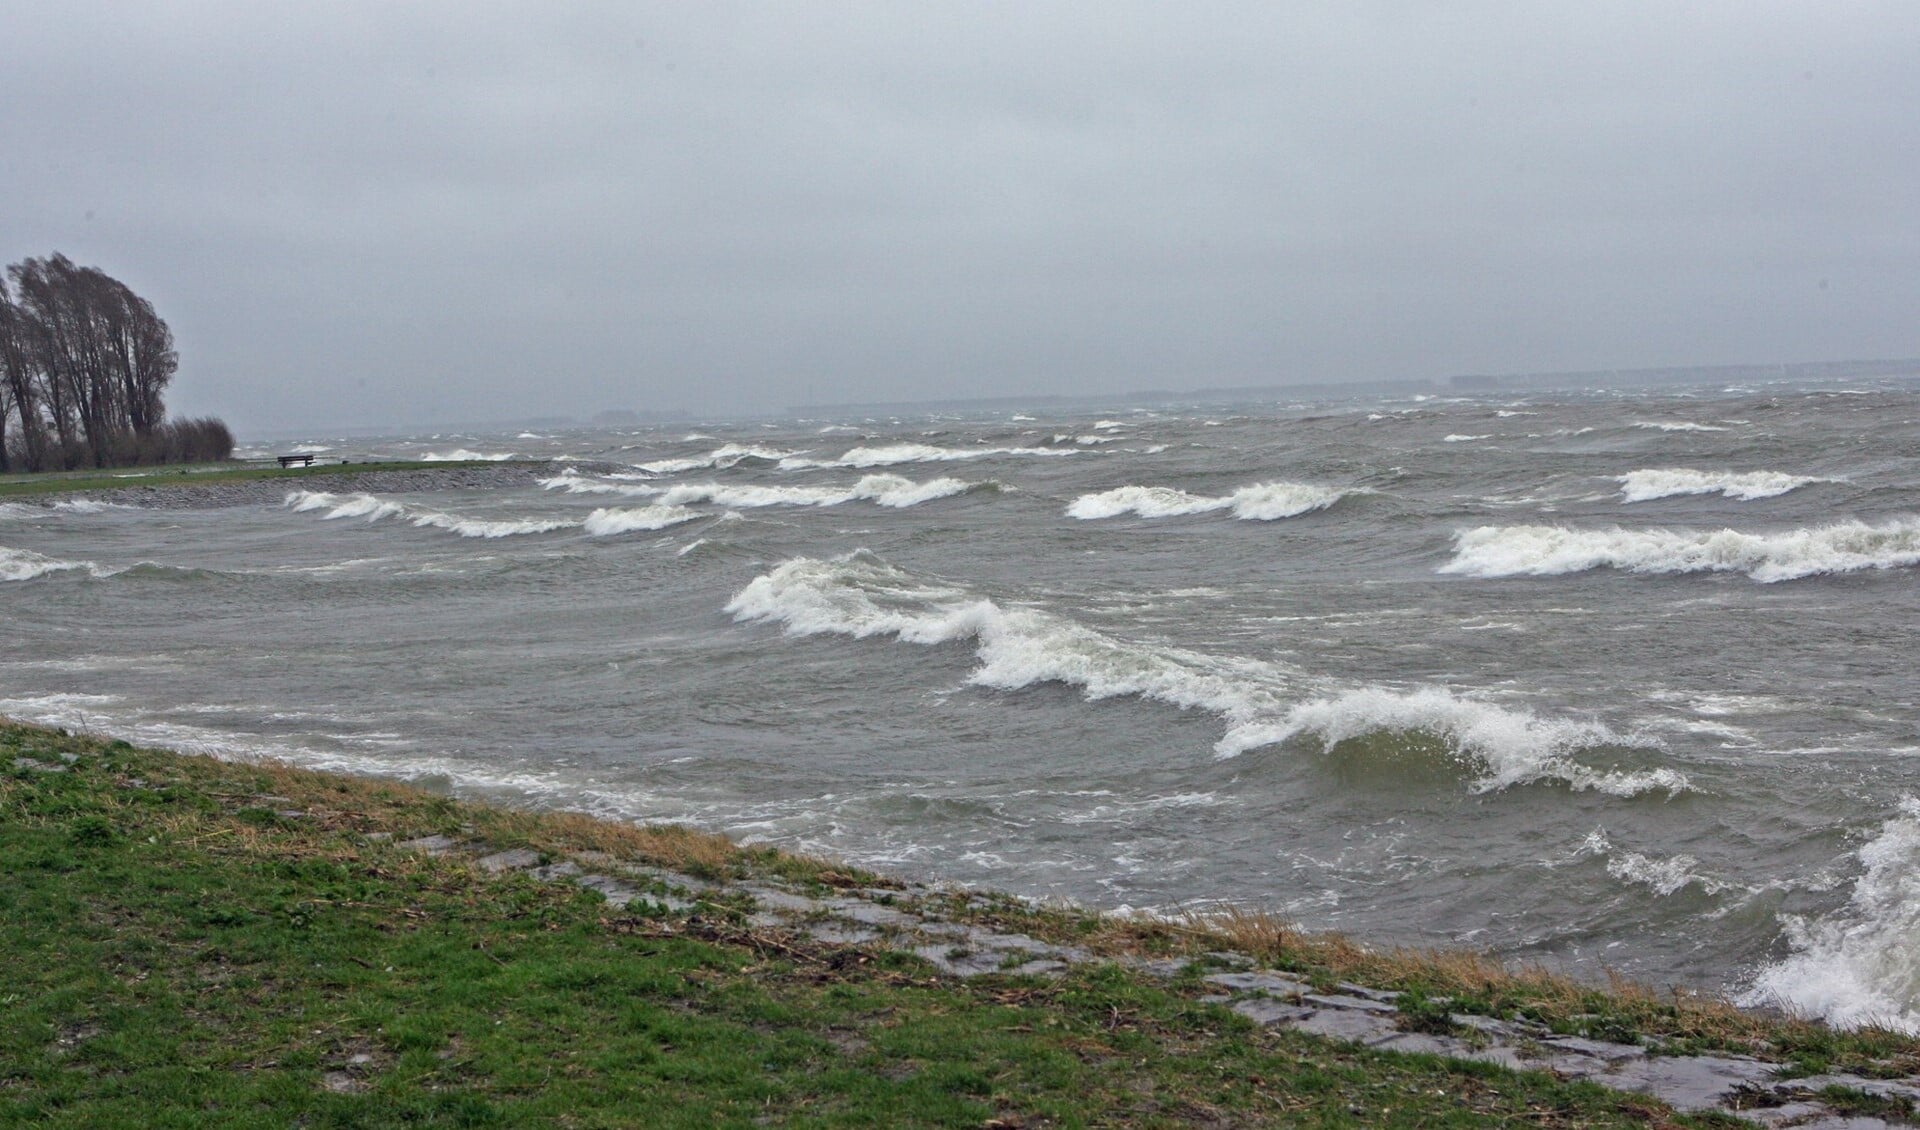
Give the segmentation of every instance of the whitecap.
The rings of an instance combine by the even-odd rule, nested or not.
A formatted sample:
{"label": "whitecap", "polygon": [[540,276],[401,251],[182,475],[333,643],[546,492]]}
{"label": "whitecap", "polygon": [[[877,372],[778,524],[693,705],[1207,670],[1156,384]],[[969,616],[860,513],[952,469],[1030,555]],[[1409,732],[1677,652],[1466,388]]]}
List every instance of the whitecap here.
{"label": "whitecap", "polygon": [[606,508],[594,510],[582,524],[586,533],[595,536],[607,536],[636,531],[650,531],[663,529],[700,517],[699,512],[679,506],[655,505],[628,509]]}
{"label": "whitecap", "polygon": [[576,527],[581,523],[566,519],[484,519],[461,516],[410,505],[368,494],[337,495],[325,492],[298,491],[287,494],[283,505],[296,512],[323,510],[322,521],[358,517],[373,522],[388,518],[403,518],[416,527],[444,529],[464,537],[493,538],[546,532]]}
{"label": "whitecap", "polygon": [[780,459],[779,467],[790,470],[837,467],[868,468],[906,463],[961,461],[1000,456],[1061,456],[1077,454],[1077,449],[1021,447],[996,447],[954,448],[915,443],[903,443],[871,447],[854,447],[837,459],[819,460],[792,456]]}
{"label": "whitecap", "polygon": [[700,456],[672,458],[638,463],[638,469],[653,475],[672,475],[700,469],[726,469],[748,460],[775,463],[787,458],[796,457],[797,453],[761,445],[729,443]]}
{"label": "whitecap", "polygon": [[1066,510],[1067,516],[1083,520],[1099,520],[1132,513],[1149,519],[1229,510],[1239,519],[1268,521],[1300,515],[1331,506],[1350,492],[1324,486],[1284,482],[1271,482],[1243,487],[1225,496],[1199,495],[1173,488],[1154,486],[1127,486],[1080,496]]}
{"label": "whitecap", "polygon": [[1477,441],[1493,438],[1491,434],[1470,434],[1454,433],[1443,436],[1443,442],[1452,443]]}
{"label": "whitecap", "polygon": [[26,550],[0,546],[0,582],[25,581],[60,572],[79,571],[100,578],[112,575],[112,571],[104,569],[92,561],[70,561],[48,557]]}
{"label": "whitecap", "polygon": [[1131,696],[1218,715],[1227,727],[1214,752],[1224,758],[1310,734],[1329,750],[1351,739],[1386,733],[1430,734],[1478,773],[1472,787],[1481,791],[1550,780],[1620,795],[1688,788],[1685,778],[1672,770],[1606,772],[1578,764],[1571,755],[1586,746],[1627,743],[1599,724],[1544,720],[1529,712],[1464,698],[1444,688],[1319,688],[1303,671],[1280,664],[1116,638],[1041,609],[1004,606],[958,587],[916,578],[864,550],[836,559],[793,558],[750,582],[724,606],[737,621],[779,624],[790,635],[837,634],[859,639],[885,635],[919,645],[971,641],[979,664],[969,677],[970,684],[1011,691],[1051,681],[1074,686],[1089,700]]}
{"label": "whitecap", "polygon": [[1606,567],[1641,573],[1741,572],[1764,584],[1819,575],[1920,565],[1920,519],[1902,518],[1875,526],[1856,521],[1768,534],[1750,534],[1728,529],[1709,531],[1677,529],[1630,530],[1619,528],[1581,530],[1558,526],[1484,526],[1457,533],[1454,558],[1438,571],[1486,578],[1559,575]]}
{"label": "whitecap", "polygon": [[537,480],[538,484],[548,490],[558,489],[580,494],[610,494],[634,497],[650,497],[662,494],[662,488],[618,482],[608,481],[612,476],[605,478],[595,478],[583,476],[567,468],[561,475]]}
{"label": "whitecap", "polygon": [[1724,426],[1706,425],[1690,422],[1669,422],[1648,421],[1644,422],[1635,422],[1632,426],[1643,429],[1658,430],[1668,432],[1720,432],[1730,430]]}
{"label": "whitecap", "polygon": [[1641,502],[1676,496],[1718,493],[1732,499],[1748,501],[1778,496],[1805,485],[1828,480],[1773,471],[1739,472],[1719,472],[1680,468],[1635,470],[1614,480],[1622,484],[1622,497],[1625,502]]}
{"label": "whitecap", "polygon": [[447,452],[430,452],[420,455],[421,460],[429,462],[440,461],[508,461],[516,458],[516,454],[511,452],[503,453],[484,453],[463,448]]}
{"label": "whitecap", "polygon": [[752,508],[781,505],[812,506],[834,506],[857,500],[870,501],[887,508],[906,508],[931,500],[949,497],[970,491],[975,485],[956,478],[938,478],[921,484],[897,475],[883,473],[865,476],[852,485],[843,487],[732,485],[715,483],[678,485],[661,492],[661,503],[669,505],[711,503],[724,506]]}

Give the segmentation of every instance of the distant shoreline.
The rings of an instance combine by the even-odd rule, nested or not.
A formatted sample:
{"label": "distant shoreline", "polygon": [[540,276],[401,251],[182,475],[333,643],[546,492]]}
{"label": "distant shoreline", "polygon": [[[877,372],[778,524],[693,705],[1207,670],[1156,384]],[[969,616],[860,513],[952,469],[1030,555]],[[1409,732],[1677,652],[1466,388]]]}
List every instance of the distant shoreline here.
{"label": "distant shoreline", "polygon": [[353,492],[504,488],[531,485],[568,467],[593,470],[597,465],[572,461],[520,460],[505,462],[328,464],[293,470],[247,467],[199,472],[156,472],[124,485],[102,481],[105,476],[47,478],[14,483],[0,480],[0,501],[29,504],[76,497],[153,509],[206,509],[279,503],[290,490],[308,489]]}

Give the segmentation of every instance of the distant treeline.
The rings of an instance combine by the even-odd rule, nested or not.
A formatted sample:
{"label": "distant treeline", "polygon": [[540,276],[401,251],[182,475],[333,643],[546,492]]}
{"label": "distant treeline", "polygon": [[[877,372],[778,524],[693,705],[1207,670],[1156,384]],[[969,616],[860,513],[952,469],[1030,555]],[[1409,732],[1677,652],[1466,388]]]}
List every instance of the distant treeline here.
{"label": "distant treeline", "polygon": [[154,463],[226,460],[234,442],[225,424],[213,418],[166,422],[162,394],[179,365],[170,330],[146,300],[98,268],[77,266],[61,254],[12,264],[0,282],[0,472],[58,470]]}

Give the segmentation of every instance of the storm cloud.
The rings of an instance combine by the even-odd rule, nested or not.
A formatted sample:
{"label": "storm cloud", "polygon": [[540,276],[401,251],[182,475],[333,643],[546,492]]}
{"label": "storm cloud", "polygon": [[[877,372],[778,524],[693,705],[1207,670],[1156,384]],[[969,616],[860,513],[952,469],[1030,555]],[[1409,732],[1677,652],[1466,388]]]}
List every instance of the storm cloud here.
{"label": "storm cloud", "polygon": [[189,4],[158,6],[0,3],[0,252],[8,261],[58,250],[128,281],[172,323],[183,361],[170,404],[256,432],[651,409],[753,414],[801,403],[1429,377],[1463,373],[1912,356],[1920,351],[1920,225],[1913,202],[1920,175],[1920,7],[1890,4],[897,4]]}

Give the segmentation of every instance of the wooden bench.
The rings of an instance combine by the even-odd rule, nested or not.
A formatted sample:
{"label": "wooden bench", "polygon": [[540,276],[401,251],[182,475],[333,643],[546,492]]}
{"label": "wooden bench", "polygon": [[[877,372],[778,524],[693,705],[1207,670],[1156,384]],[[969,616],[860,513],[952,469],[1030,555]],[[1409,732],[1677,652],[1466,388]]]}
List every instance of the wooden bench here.
{"label": "wooden bench", "polygon": [[297,463],[306,466],[312,466],[315,456],[311,454],[278,455],[278,461],[281,468],[285,469]]}

